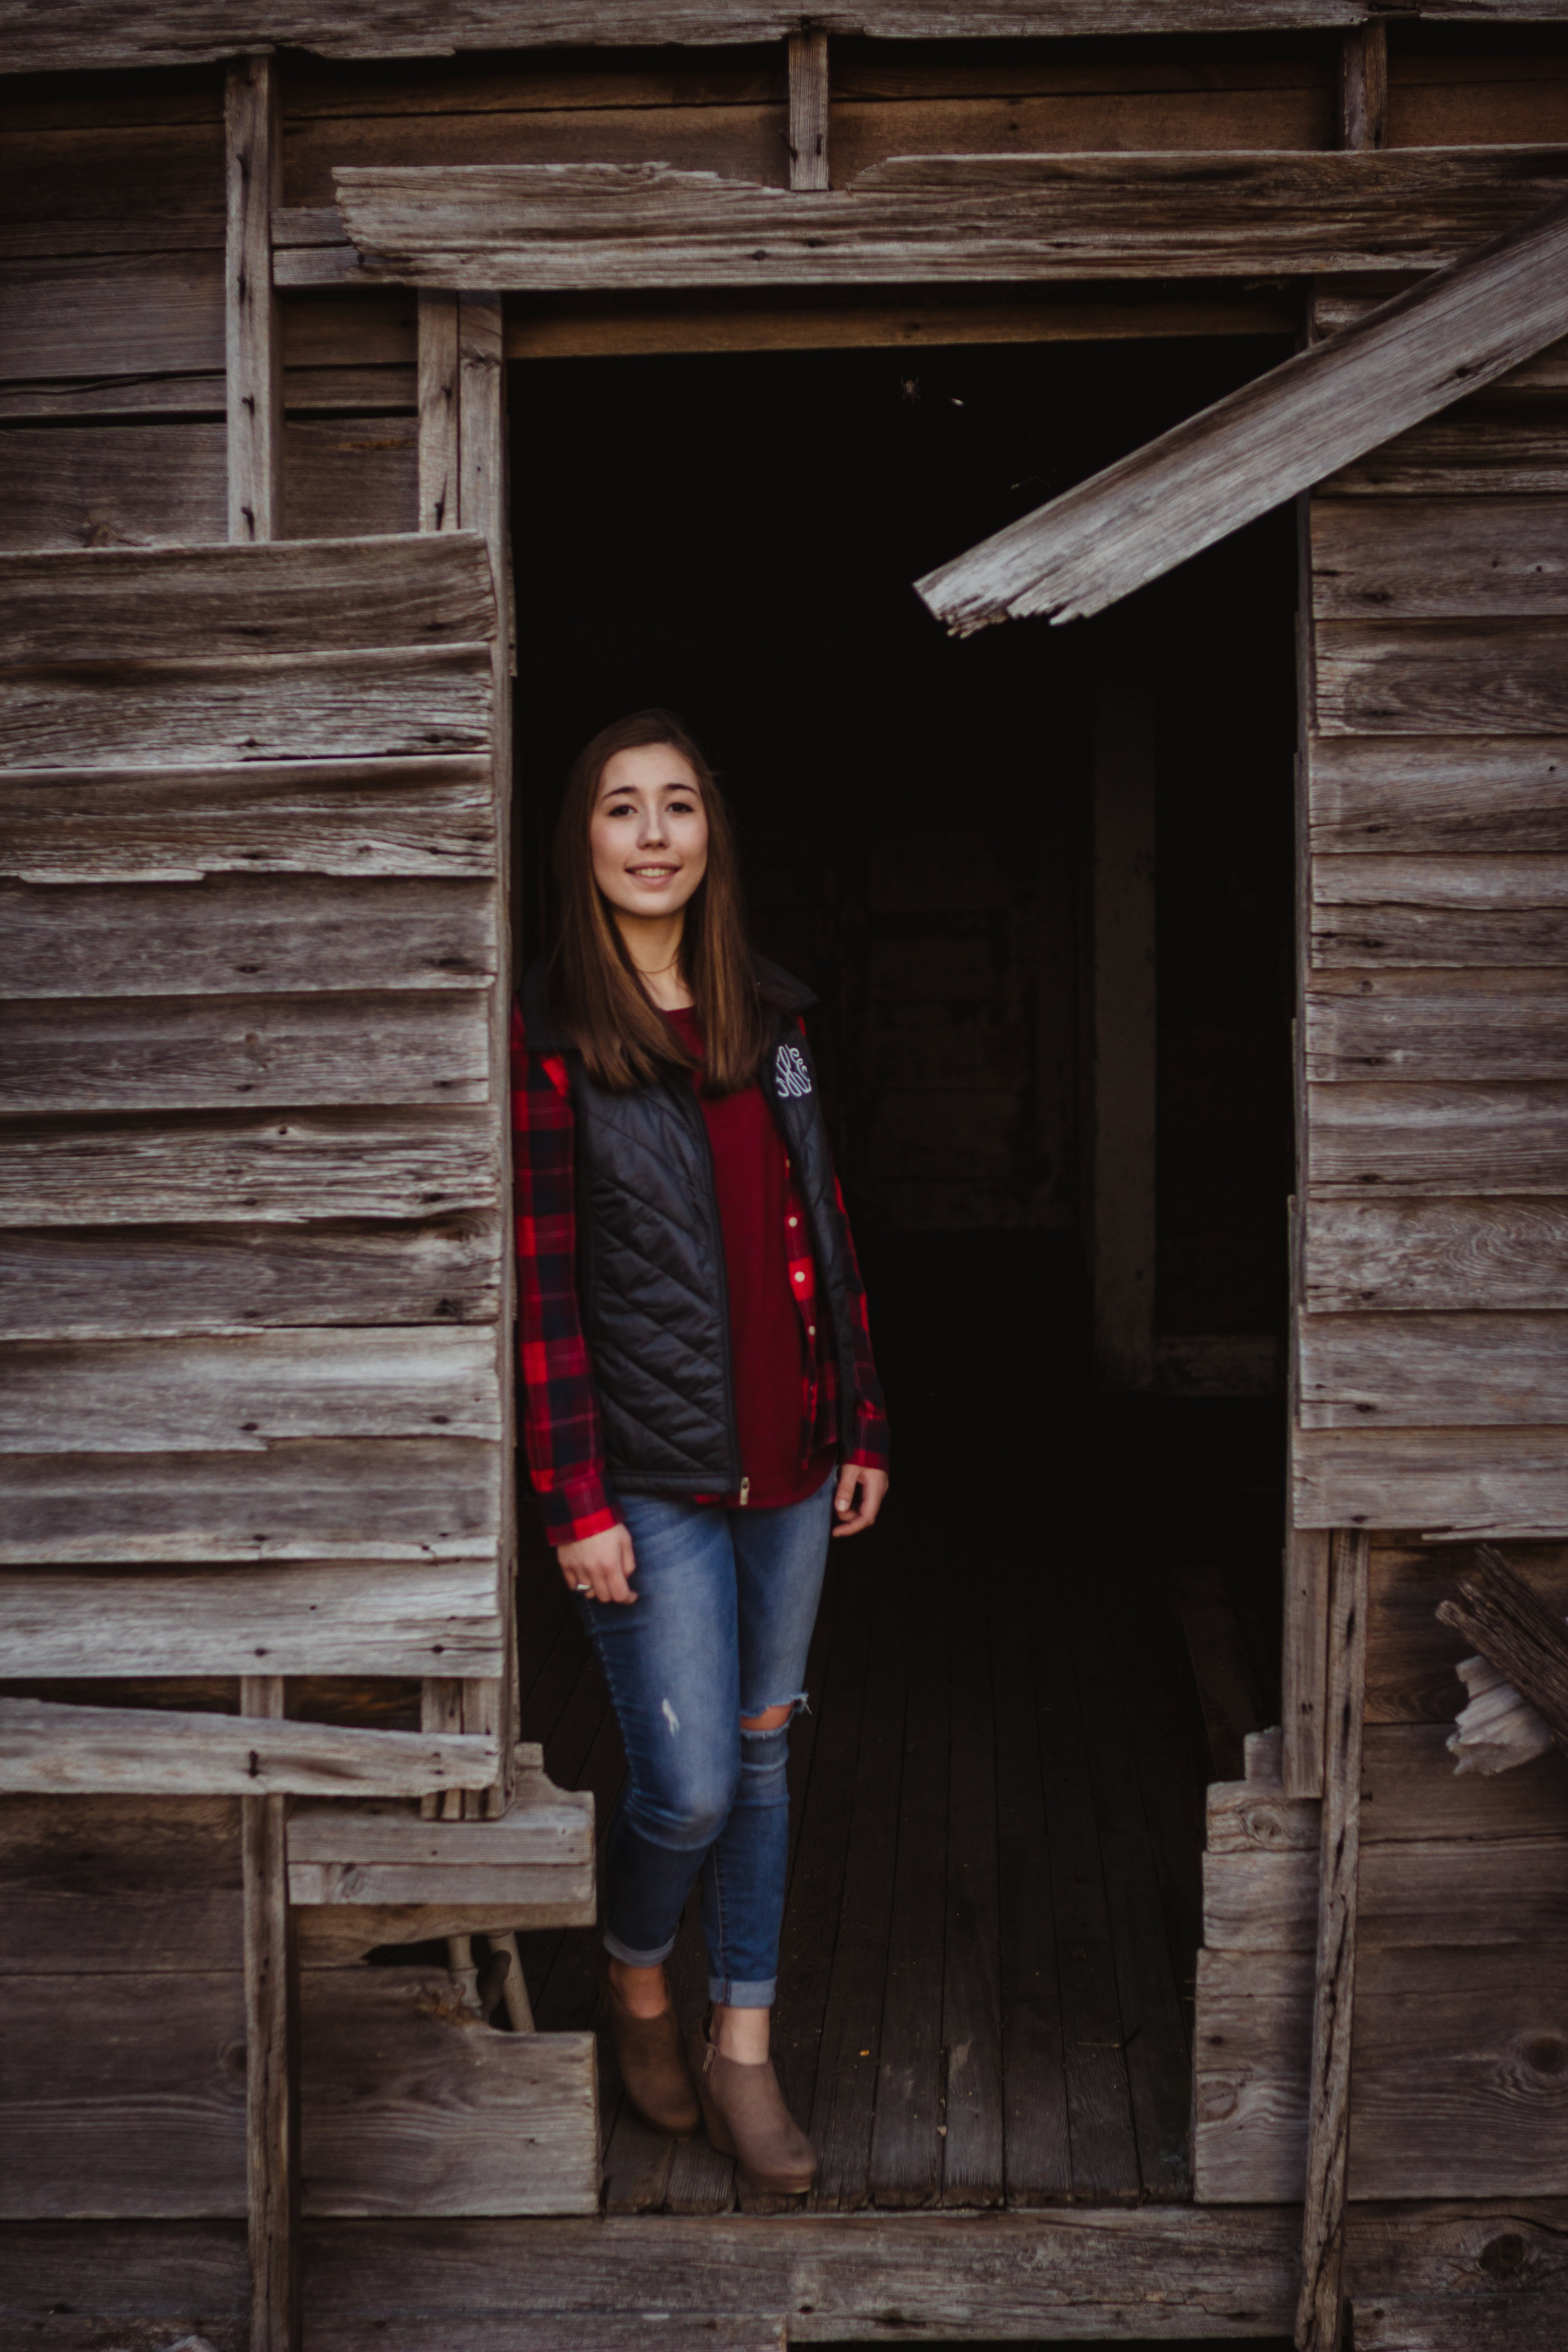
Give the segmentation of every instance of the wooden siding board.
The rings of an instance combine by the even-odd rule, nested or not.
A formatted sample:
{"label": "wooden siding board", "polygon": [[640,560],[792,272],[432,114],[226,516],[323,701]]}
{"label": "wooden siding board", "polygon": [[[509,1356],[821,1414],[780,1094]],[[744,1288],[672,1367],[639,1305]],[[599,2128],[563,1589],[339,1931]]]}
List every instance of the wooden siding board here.
{"label": "wooden siding board", "polygon": [[179,658],[198,646],[204,658],[485,643],[494,634],[494,601],[482,541],[472,532],[433,539],[416,534],[378,541],[322,539],[237,550],[173,547],[136,554],[89,550],[76,556],[15,554],[0,559],[0,662],[16,663]]}
{"label": "wooden siding board", "polygon": [[1386,622],[1321,620],[1317,624],[1318,724],[1324,734],[1556,734],[1568,726],[1568,622],[1555,616],[1396,625]]}
{"label": "wooden siding board", "polygon": [[16,1226],[134,1225],[201,1219],[229,1224],[363,1216],[391,1219],[500,1206],[500,1148],[489,1112],[460,1108],[354,1111],[331,1108],[300,1116],[110,1120],[69,1125],[39,1121],[13,1127],[0,1165],[0,1215]]}
{"label": "wooden siding board", "polygon": [[1552,736],[1465,736],[1415,734],[1405,736],[1325,736],[1309,742],[1311,847],[1317,856],[1554,855],[1568,851],[1568,738]]}
{"label": "wooden siding board", "polygon": [[1442,1538],[1477,1539],[1499,1534],[1521,1538],[1558,1536],[1568,1528],[1568,1429],[1559,1426],[1433,1429],[1345,1429],[1298,1431],[1294,1449],[1296,1525],[1302,1527],[1421,1528]]}
{"label": "wooden siding board", "polygon": [[237,1336],[16,1342],[0,1370],[0,1453],[78,1454],[265,1450],[279,1439],[427,1437],[439,1428],[453,1437],[499,1442],[501,1433],[492,1340],[487,1329],[432,1326],[390,1329],[286,1330]]}
{"label": "wooden siding board", "polygon": [[0,1105],[12,1113],[145,1111],[237,1105],[325,1105],[483,1102],[489,1096],[483,998],[478,992],[331,996],[33,1000],[10,1015],[0,1073]]}
{"label": "wooden siding board", "polygon": [[1305,1303],[1314,1315],[1380,1313],[1419,1314],[1483,1310],[1568,1310],[1568,1202],[1523,1198],[1356,1199],[1315,1194],[1309,1199],[1305,1228]]}
{"label": "wooden siding board", "polygon": [[12,1455],[0,1504],[0,1563],[10,1565],[348,1559],[437,1559],[494,1556],[499,1538],[495,1450],[477,1440],[416,1439],[279,1441],[262,1453],[209,1453]]}
{"label": "wooden siding board", "polygon": [[0,674],[0,718],[15,766],[80,766],[90,761],[212,765],[220,760],[417,757],[488,749],[490,661],[487,646],[247,657],[16,666]]}
{"label": "wooden siding board", "polygon": [[1411,988],[1386,984],[1403,975],[1389,974],[1380,986],[1368,976],[1354,982],[1354,992],[1313,992],[1307,1001],[1307,1072],[1310,1081],[1364,1082],[1378,1076],[1422,1085],[1442,1082],[1500,1083],[1568,1078],[1568,982],[1557,976],[1488,971],[1467,976],[1411,974]]}
{"label": "wooden siding board", "polygon": [[1568,504],[1554,497],[1479,497],[1459,501],[1420,498],[1315,500],[1310,512],[1313,611],[1320,622],[1361,619],[1374,621],[1471,619],[1495,614],[1529,617],[1568,611]]}
{"label": "wooden siding board", "polygon": [[68,1705],[24,1698],[0,1698],[0,1790],[73,1796],[127,1793],[257,1796],[280,1794],[405,1796],[434,1789],[486,1785],[497,1769],[494,1743],[471,1736],[437,1736],[289,1722],[265,1717]]}
{"label": "wooden siding board", "polygon": [[477,1324],[498,1316],[502,1231],[499,1218],[396,1225],[320,1223],[291,1231],[258,1226],[33,1229],[0,1228],[0,1334],[10,1339],[102,1339],[343,1325]]}
{"label": "wooden siding board", "polygon": [[112,974],[119,1000],[269,992],[325,995],[352,992],[474,991],[494,978],[498,958],[494,888],[489,881],[372,880],[220,877],[195,883],[49,885],[0,883],[0,999],[76,1000],[94,995]]}
{"label": "wooden siding board", "polygon": [[[902,156],[872,167],[847,194],[759,188],[658,165],[560,164],[338,167],[338,206],[368,278],[476,289],[893,282],[1115,276],[1244,276],[1364,267],[1370,252],[1404,254],[1413,268],[1435,268],[1500,231],[1545,256],[1554,231],[1523,223],[1561,196],[1564,152],[1550,148],[1477,157],[1463,149],[1360,155]],[[1406,362],[1382,393],[1381,437],[1433,409],[1423,372]],[[1537,292],[1540,327],[1494,344],[1489,376],[1563,332],[1563,310]],[[1313,464],[1285,485],[1284,495],[1364,449],[1298,434]],[[1476,371],[1451,392],[1475,388]]]}
{"label": "wooden siding board", "polygon": [[499,1673],[503,1647],[494,1563],[484,1559],[434,1563],[303,1562],[287,1567],[94,1571],[37,1570],[0,1573],[0,1630],[9,1675],[16,1678],[256,1674],[470,1677]]}
{"label": "wooden siding board", "polygon": [[1464,1313],[1427,1311],[1302,1315],[1298,1322],[1300,1422],[1302,1428],[1428,1427],[1568,1423],[1568,1318],[1543,1312]]}
{"label": "wooden siding board", "polygon": [[0,772],[0,870],[34,883],[184,881],[226,872],[465,877],[492,876],[496,863],[489,762],[479,756],[460,754],[426,760],[259,762],[184,769],[116,767]]}
{"label": "wooden siding board", "polygon": [[1381,1189],[1415,1195],[1568,1193],[1568,1087],[1561,1081],[1508,1085],[1479,1076],[1468,1084],[1340,1082],[1310,1088],[1310,1168],[1312,1186],[1337,1193]]}

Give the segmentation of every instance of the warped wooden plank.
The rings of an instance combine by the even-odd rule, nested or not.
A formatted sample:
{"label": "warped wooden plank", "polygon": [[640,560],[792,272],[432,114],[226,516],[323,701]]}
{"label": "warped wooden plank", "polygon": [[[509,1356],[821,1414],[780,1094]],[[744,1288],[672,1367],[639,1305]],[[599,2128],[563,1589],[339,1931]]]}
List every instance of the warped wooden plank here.
{"label": "warped wooden plank", "polygon": [[75,1797],[9,1796],[0,1821],[0,1977],[53,1976],[68,1953],[73,1973],[140,1976],[151,1971],[240,1970],[243,1936],[239,1815],[236,1800],[98,1796],[89,1808]]}
{"label": "warped wooden plank", "polygon": [[1310,514],[1313,615],[1320,620],[1367,619],[1378,622],[1568,613],[1568,502],[1560,498],[1479,498],[1460,501],[1410,497],[1385,499],[1315,499]]}
{"label": "warped wooden plank", "polygon": [[[226,526],[226,447],[224,424],[203,415],[167,422],[78,425],[69,428],[9,426],[0,437],[0,547],[18,550],[67,551],[105,544],[222,541]],[[73,328],[72,356],[58,355],[61,366],[80,367],[80,320]]]}
{"label": "warped wooden plank", "polygon": [[1363,968],[1568,967],[1568,908],[1470,908],[1460,911],[1401,904],[1387,907],[1318,908],[1312,911],[1310,960],[1315,971]]}
{"label": "warped wooden plank", "polygon": [[377,1969],[310,1970],[302,1977],[300,2004],[304,2210],[317,2214],[598,2213],[596,2042],[592,2033],[504,2033],[489,2030],[461,2003],[447,1971]]}
{"label": "warped wooden plank", "polygon": [[459,755],[427,760],[258,762],[226,767],[65,769],[0,772],[0,869],[31,882],[186,880],[227,871],[463,877],[492,875],[495,867],[492,774],[488,758]]}
{"label": "warped wooden plank", "polygon": [[[1365,1846],[1362,1852],[1358,1934],[1361,1947],[1507,1947],[1521,1943],[1562,1945],[1568,1941],[1568,1837],[1412,1840]],[[1317,1932],[1319,1859],[1314,1844],[1286,1852],[1207,1852],[1204,1868],[1205,1947],[1216,1950],[1314,1950]]]}
{"label": "warped wooden plank", "polygon": [[1314,486],[1314,496],[1324,499],[1372,496],[1383,500],[1404,497],[1456,499],[1557,498],[1568,491],[1568,423],[1560,388],[1547,393],[1518,393],[1500,385],[1399,433]]}
{"label": "warped wooden plank", "polygon": [[[1568,207],[1560,205],[1473,252],[1328,341],[1315,345],[917,582],[917,591],[937,616],[961,634],[1005,617],[1046,614],[1057,623],[1098,611],[1536,351],[1568,327]],[[1342,167],[1342,186],[1373,186],[1387,153],[1312,158]]]}
{"label": "warped wooden plank", "polygon": [[242,2216],[246,2210],[246,2011],[240,1969],[122,1975],[75,1974],[68,1964],[47,1976],[8,1978],[5,1984],[6,2041],[3,2129],[0,2133],[0,2210],[6,2218],[118,2216]]}
{"label": "warped wooden plank", "polygon": [[62,1705],[32,1699],[0,1698],[0,1789],[6,1792],[235,1795],[284,1794],[409,1796],[450,1788],[485,1787],[496,1775],[496,1744],[476,1736],[390,1732],[248,1717]]}
{"label": "warped wooden plank", "polygon": [[17,1566],[85,1563],[376,1559],[435,1560],[493,1556],[499,1540],[497,1448],[474,1440],[443,1439],[279,1442],[264,1453],[10,1456],[0,1502],[0,1562]]}
{"label": "warped wooden plank", "polygon": [[1479,908],[1535,909],[1568,908],[1568,856],[1515,854],[1502,856],[1434,854],[1415,856],[1370,852],[1348,856],[1320,853],[1312,860],[1311,888],[1314,904],[1384,908],[1400,905],[1454,911]]}
{"label": "warped wooden plank", "polygon": [[0,662],[178,659],[197,644],[205,657],[480,643],[495,635],[494,598],[482,541],[474,533],[436,538],[414,535],[219,548],[94,549],[73,554],[11,554],[0,558]]}
{"label": "warped wooden plank", "polygon": [[481,1904],[466,1897],[451,1902],[376,1905],[359,1903],[312,1905],[300,1907],[296,1922],[301,1966],[311,1969],[349,1967],[379,1948],[445,1940],[458,1935],[491,1935],[594,1925],[596,1916],[596,1899],[592,1893],[563,1902]]}
{"label": "warped wooden plank", "polygon": [[1422,856],[1459,852],[1492,856],[1568,852],[1568,737],[1314,736],[1308,744],[1311,840],[1314,856],[1407,853]]}
{"label": "warped wooden plank", "polygon": [[52,1227],[212,1221],[229,1225],[359,1216],[387,1219],[496,1209],[500,1195],[500,1147],[489,1112],[454,1107],[444,1110],[342,1111],[303,1116],[165,1118],[154,1124],[50,1126],[44,1121],[13,1129],[0,1160],[0,1218],[7,1224]]}
{"label": "warped wooden plank", "polygon": [[[1555,2195],[1568,2152],[1568,2095],[1562,2079],[1568,2023],[1556,1948],[1368,1948],[1358,1962],[1356,2061],[1351,2104],[1349,2194],[1352,2200],[1464,2198],[1482,2178],[1491,2199]],[[1289,2011],[1303,1999],[1300,1978],[1271,1966],[1276,1955],[1247,1955],[1230,1970],[1224,2004],[1217,1992],[1223,1971],[1200,1956],[1200,1999],[1211,2004],[1216,2049],[1199,2059],[1199,2146],[1210,2132],[1204,2194],[1252,2203],[1264,2179],[1280,2198],[1300,2195],[1301,2171],[1290,2172],[1284,2139],[1304,2148],[1306,2075],[1299,2026],[1292,2032]],[[1253,2168],[1249,2186],[1240,2145],[1224,2167],[1232,2185],[1219,2186],[1221,2125],[1245,2126]],[[1258,1960],[1258,1993],[1242,1990]]]}
{"label": "warped wooden plank", "polygon": [[[679,0],[657,7],[648,0],[606,7],[604,0],[530,0],[517,7],[494,0],[458,0],[435,25],[387,8],[387,0],[334,0],[327,8],[301,0],[268,0],[239,12],[206,2],[173,14],[152,0],[70,0],[68,6],[45,10],[10,0],[2,17],[8,66],[16,72],[71,69],[88,53],[101,66],[176,64],[222,58],[253,44],[292,45],[331,56],[361,57],[590,44],[758,45],[780,41],[798,26],[798,15],[763,0]],[[907,39],[1188,32],[1240,32],[1355,24],[1357,0],[1054,0],[1045,8],[1014,0],[828,0],[813,19],[829,32]],[[1438,0],[1421,15],[1463,15],[1466,21],[1528,21],[1550,14],[1548,0],[1478,0],[1461,10],[1449,0]]]}
{"label": "warped wooden plank", "polygon": [[[1251,152],[893,157],[861,173],[848,193],[800,194],[653,164],[338,165],[333,172],[340,212],[370,278],[483,290],[997,280],[1352,269],[1376,254],[1433,269],[1479,239],[1510,232],[1562,194],[1563,149],[1488,150],[1484,163],[1467,149],[1386,151],[1380,154]],[[1452,391],[1469,390],[1563,332],[1564,310],[1552,307],[1542,332]],[[1430,411],[1412,404],[1384,432]],[[1345,345],[1365,331],[1351,327],[1335,342]],[[1360,454],[1345,445],[1329,463]]]}
{"label": "warped wooden plank", "polygon": [[497,1441],[501,1437],[493,1335],[489,1328],[433,1326],[376,1329],[292,1329],[231,1336],[16,1342],[0,1367],[0,1454],[263,1451],[279,1439],[426,1437],[441,1429],[454,1437]]}
{"label": "warped wooden plank", "polygon": [[1380,1075],[1415,1083],[1476,1080],[1480,1083],[1568,1077],[1568,985],[1534,982],[1533,974],[1511,985],[1509,975],[1468,975],[1463,983],[1434,975],[1413,989],[1363,983],[1363,993],[1314,993],[1307,999],[1306,1067],[1310,1081],[1364,1081]]}
{"label": "warped wooden plank", "polygon": [[[289,1829],[289,1870],[329,1865],[353,1868],[390,1866],[409,1869],[468,1868],[478,1880],[488,1869],[563,1868],[590,1864],[595,1850],[594,1801],[591,1793],[546,1788],[495,1822],[430,1821],[404,1812],[366,1813],[338,1807],[296,1809]],[[347,1890],[331,1899],[347,1902],[357,1898]],[[505,1889],[486,1900],[506,1900]]]}
{"label": "warped wooden plank", "polygon": [[1568,1423],[1568,1318],[1557,1313],[1421,1312],[1307,1315],[1298,1317],[1298,1413],[1302,1428],[1428,1427]]}
{"label": "warped wooden plank", "polygon": [[1521,1085],[1479,1082],[1462,1085],[1334,1083],[1310,1088],[1308,1147],[1313,1188],[1385,1189],[1417,1194],[1568,1193],[1568,1086],[1560,1081]]}
{"label": "warped wooden plank", "polygon": [[1360,1200],[1309,1195],[1304,1235],[1305,1305],[1317,1316],[1380,1310],[1405,1315],[1462,1310],[1568,1309],[1568,1202],[1527,1199]]}
{"label": "warped wooden plank", "polygon": [[265,1328],[344,1325],[476,1324],[494,1321],[499,1310],[501,1227],[494,1219],[342,1230],[334,1225],[286,1229],[252,1223],[216,1229],[110,1227],[22,1231],[0,1227],[0,1336],[9,1339],[148,1338],[195,1331],[239,1332]]}
{"label": "warped wooden plank", "polygon": [[1294,1517],[1297,1527],[1363,1526],[1427,1530],[1439,1538],[1499,1537],[1556,1538],[1568,1531],[1568,1431],[1560,1425],[1533,1428],[1300,1430],[1294,1440]]}
{"label": "warped wooden plank", "polygon": [[0,1634],[9,1675],[16,1678],[237,1674],[480,1676],[500,1672],[503,1643],[495,1565],[480,1558],[470,1561],[359,1563],[346,1560],[262,1568],[78,1571],[40,1570],[0,1573]]}
{"label": "warped wooden plank", "polygon": [[451,1909],[471,1904],[510,1911],[513,1927],[528,1927],[548,1923],[531,1916],[541,1909],[556,1921],[574,1913],[574,1924],[593,1926],[596,1914],[594,1874],[590,1864],[469,1862],[416,1864],[331,1862],[290,1864],[289,1901],[300,1906],[342,1906],[363,1905],[384,1909],[435,1906]]}
{"label": "warped wooden plank", "polygon": [[449,647],[132,663],[85,662],[62,667],[18,667],[0,674],[0,718],[11,763],[21,768],[163,762],[209,767],[220,761],[391,757],[482,751],[489,748],[490,661],[488,646]]}
{"label": "warped wooden plank", "polygon": [[449,994],[224,996],[32,1002],[8,1017],[0,1046],[0,1104],[13,1113],[149,1110],[236,1106],[481,1102],[489,1092],[485,995],[454,991]]}
{"label": "warped wooden plank", "polygon": [[[525,2289],[516,2288],[518,2232],[505,2223],[470,2222],[459,2231],[403,2222],[315,2236],[312,2310],[328,2341],[368,2310],[400,2314],[401,2352],[432,2345],[432,2325],[441,2315],[523,2307],[552,2314],[563,2342],[580,2333],[592,2344],[597,2315],[606,2307],[661,2310],[697,2343],[708,2320],[761,2309],[791,2314],[791,2326],[826,2341],[886,2334],[888,2312],[918,2312],[933,2342],[966,2328],[1032,2341],[1092,2327],[1102,2340],[1207,2326],[1288,2331],[1299,2226],[1295,2213],[1068,2205],[1043,2213],[865,2215],[840,2212],[688,2219],[667,2213],[542,2223],[529,2228]],[[1533,2242],[1552,2246],[1550,2226]]]}
{"label": "warped wooden plank", "polygon": [[1318,725],[1323,733],[1560,734],[1568,724],[1568,619],[1556,616],[1480,621],[1466,624],[1325,621],[1315,630]]}
{"label": "warped wooden plank", "polygon": [[[282,529],[282,383],[279,306],[271,273],[271,215],[282,193],[281,69],[274,56],[255,53],[232,58],[225,71],[226,275],[225,292],[228,540],[244,544],[271,541]],[[255,2305],[252,2352],[291,2352],[283,2306],[297,2301],[298,2281],[284,2294],[278,2273],[279,2241],[292,2240],[288,2217],[293,2193],[272,2183],[273,2172],[292,2173],[291,2137],[279,2113],[271,2116],[272,2128],[258,2133],[258,2117],[277,2103],[287,2108],[287,2021],[280,1987],[248,2021],[261,2044],[257,2054],[261,2078],[250,2100],[251,2215]],[[282,1978],[284,1921],[275,1867],[266,1872],[267,1906],[278,1915],[265,1941],[267,1970]],[[276,2067],[268,2043],[279,2042]]]}
{"label": "warped wooden plank", "polygon": [[1568,2337],[1568,2298],[1557,2294],[1503,2292],[1489,2294],[1473,2290],[1426,2297],[1357,2296],[1352,2305],[1356,2352],[1554,2352]]}
{"label": "warped wooden plank", "polygon": [[0,998],[80,998],[96,994],[111,973],[117,998],[241,992],[478,988],[494,978],[498,956],[496,893],[489,881],[226,877],[199,882],[32,885],[0,881]]}
{"label": "warped wooden plank", "polygon": [[[63,378],[81,374],[89,337],[95,371],[105,374],[222,371],[225,364],[224,260],[222,251],[209,247],[151,254],[40,257],[0,264],[0,339],[8,379]],[[11,45],[0,18],[0,37],[10,67]]]}

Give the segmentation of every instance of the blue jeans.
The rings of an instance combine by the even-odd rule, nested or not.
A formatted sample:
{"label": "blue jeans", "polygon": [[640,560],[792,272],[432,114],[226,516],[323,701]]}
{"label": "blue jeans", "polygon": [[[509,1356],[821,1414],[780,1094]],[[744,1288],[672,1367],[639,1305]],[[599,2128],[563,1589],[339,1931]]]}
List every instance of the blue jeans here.
{"label": "blue jeans", "polygon": [[770,2007],[774,1997],[788,1852],[787,1723],[773,1732],[743,1732],[740,1718],[805,1703],[802,1683],[824,1575],[836,1480],[831,1475],[815,1495],[786,1508],[727,1510],[631,1495],[619,1499],[636,1554],[635,1604],[578,1602],[606,1678],[627,1759],[627,1780],[607,1831],[604,1878],[605,1944],[614,1957],[637,1967],[659,1964],[672,1949],[688,1893],[700,1871],[711,2000],[737,2007]]}

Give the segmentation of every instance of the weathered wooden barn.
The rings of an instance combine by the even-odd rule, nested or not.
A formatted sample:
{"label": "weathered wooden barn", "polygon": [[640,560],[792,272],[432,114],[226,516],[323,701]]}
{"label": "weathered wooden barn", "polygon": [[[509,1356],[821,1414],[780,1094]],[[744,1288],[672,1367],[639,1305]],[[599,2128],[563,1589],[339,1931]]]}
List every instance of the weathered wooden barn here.
{"label": "weathered wooden barn", "polygon": [[[1568,1765],[1454,1774],[1462,1637],[1436,1618],[1483,1538],[1568,1611],[1568,16],[1540,0],[830,0],[805,21],[752,0],[0,0],[0,995],[2,1448],[0,2335],[39,2352],[481,2352],[908,2338],[1254,2337],[1393,2352],[1568,2341]],[[552,796],[574,745],[620,707],[659,700],[716,740],[749,851],[759,943],[805,971],[895,1406],[895,1492],[885,1526],[833,1571],[803,1724],[778,2053],[824,2170],[803,2210],[748,2210],[711,2150],[655,2141],[625,2108],[595,2038],[594,1832],[620,1774],[614,1725],[517,1486],[504,1045],[513,971],[539,937]]]}

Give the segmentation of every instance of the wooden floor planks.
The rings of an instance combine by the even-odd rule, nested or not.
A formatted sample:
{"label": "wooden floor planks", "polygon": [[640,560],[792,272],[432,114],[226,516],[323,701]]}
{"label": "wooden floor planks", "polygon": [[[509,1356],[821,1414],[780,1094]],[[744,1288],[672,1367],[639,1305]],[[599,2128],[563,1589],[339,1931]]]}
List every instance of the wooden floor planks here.
{"label": "wooden floor planks", "polygon": [[[774,2055],[792,2110],[808,2124],[822,2158],[814,2210],[1174,2201],[1188,2197],[1190,1983],[1196,1939],[1201,1780],[1193,1753],[1201,1723],[1173,1619],[1127,1578],[1086,1576],[1079,1559],[997,1564],[968,1531],[910,1515],[834,1557],[808,1677],[813,1703],[793,1737],[791,1870],[774,2025]],[[601,2031],[605,2208],[611,2212],[714,2214],[737,2204],[734,2167],[698,2137],[676,2145],[647,2130],[623,2099],[605,2025],[597,1935],[571,1931],[525,1939],[525,1965],[540,2026]],[[552,1595],[539,1618],[525,1597],[525,1622],[537,1630],[523,1704],[523,1736],[543,1739],[552,1778],[595,1790],[602,1831],[623,1775],[619,1744],[585,1641]],[[694,1896],[670,1968],[683,2019],[706,2002],[707,1962]]]}

